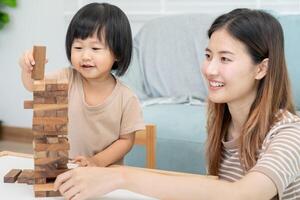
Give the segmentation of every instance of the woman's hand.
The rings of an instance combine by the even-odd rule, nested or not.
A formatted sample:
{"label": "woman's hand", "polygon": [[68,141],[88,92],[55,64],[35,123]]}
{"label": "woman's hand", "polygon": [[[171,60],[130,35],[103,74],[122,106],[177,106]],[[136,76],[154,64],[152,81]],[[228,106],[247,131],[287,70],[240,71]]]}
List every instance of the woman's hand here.
{"label": "woman's hand", "polygon": [[122,175],[121,171],[122,171],[120,167],[112,168],[88,167],[79,167],[72,170],[66,172],[58,176],[54,184],[54,188],[57,192],[58,189],[60,192],[66,199],[79,200],[85,199],[93,197],[99,197],[119,188],[123,181]]}

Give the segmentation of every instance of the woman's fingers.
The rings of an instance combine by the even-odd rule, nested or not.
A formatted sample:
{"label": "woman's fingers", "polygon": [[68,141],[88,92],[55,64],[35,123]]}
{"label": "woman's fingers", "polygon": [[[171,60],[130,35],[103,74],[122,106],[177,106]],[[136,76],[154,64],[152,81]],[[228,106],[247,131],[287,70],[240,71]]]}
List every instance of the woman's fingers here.
{"label": "woman's fingers", "polygon": [[73,170],[70,170],[66,172],[61,174],[58,176],[57,177],[54,183],[54,190],[57,191],[63,183],[70,179],[72,176]]}

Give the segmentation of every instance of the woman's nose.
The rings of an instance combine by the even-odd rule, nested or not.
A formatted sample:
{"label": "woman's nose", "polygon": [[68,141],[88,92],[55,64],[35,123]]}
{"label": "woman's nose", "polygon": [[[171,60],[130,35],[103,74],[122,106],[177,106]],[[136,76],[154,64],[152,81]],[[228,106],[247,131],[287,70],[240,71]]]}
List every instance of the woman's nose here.
{"label": "woman's nose", "polygon": [[217,75],[218,73],[218,64],[215,60],[211,60],[211,61],[206,63],[205,68],[205,73],[208,75]]}

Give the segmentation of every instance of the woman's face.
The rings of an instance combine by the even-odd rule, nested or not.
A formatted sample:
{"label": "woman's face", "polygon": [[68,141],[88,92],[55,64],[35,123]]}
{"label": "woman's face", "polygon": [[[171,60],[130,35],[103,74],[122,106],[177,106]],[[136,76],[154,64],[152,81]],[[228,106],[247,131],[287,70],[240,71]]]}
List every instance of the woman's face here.
{"label": "woman's face", "polygon": [[254,64],[244,44],[230,35],[225,29],[221,29],[214,32],[211,36],[208,46],[205,51],[206,58],[203,63],[202,69],[201,69],[208,83],[208,97],[212,102],[219,103],[235,103],[244,104],[245,100],[247,102],[254,100],[256,93],[258,81],[256,79],[258,65]]}

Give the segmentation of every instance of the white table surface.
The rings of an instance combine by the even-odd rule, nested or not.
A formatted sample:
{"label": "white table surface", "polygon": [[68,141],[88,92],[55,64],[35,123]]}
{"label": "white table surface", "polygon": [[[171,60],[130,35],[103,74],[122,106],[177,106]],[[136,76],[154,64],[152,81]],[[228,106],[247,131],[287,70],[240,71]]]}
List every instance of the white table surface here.
{"label": "white table surface", "polygon": [[[14,199],[12,200],[18,199],[27,200],[38,199],[53,200],[64,199],[61,197],[56,197],[36,198],[34,197],[33,186],[31,185],[15,183],[3,183],[4,177],[11,169],[32,169],[34,168],[33,164],[33,160],[29,158],[18,157],[6,155],[7,156],[0,157],[0,176],[2,180],[0,182],[0,199]],[[154,198],[148,197],[135,193],[125,190],[116,190],[102,197],[95,199],[104,200],[155,200]]]}

